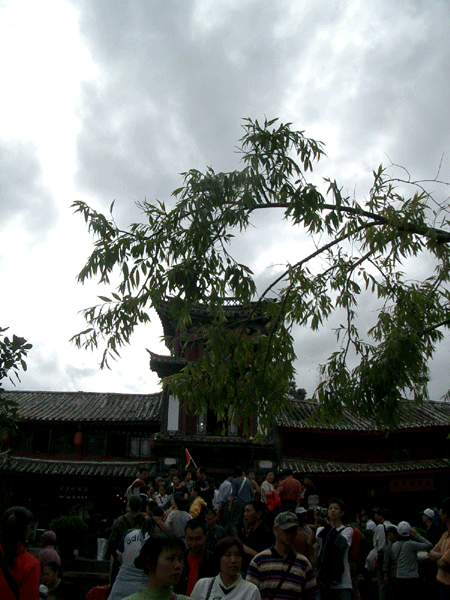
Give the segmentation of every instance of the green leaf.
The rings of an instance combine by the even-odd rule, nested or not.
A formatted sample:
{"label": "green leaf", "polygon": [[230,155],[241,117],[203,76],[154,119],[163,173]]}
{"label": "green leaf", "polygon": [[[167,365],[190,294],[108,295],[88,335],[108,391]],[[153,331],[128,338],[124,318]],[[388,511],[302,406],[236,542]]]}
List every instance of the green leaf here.
{"label": "green leaf", "polygon": [[[82,215],[95,239],[93,251],[78,276],[80,283],[92,278],[115,289],[110,298],[98,296],[106,304],[83,311],[89,328],[72,338],[77,346],[94,349],[104,341],[103,366],[129,341],[136,326],[149,321],[149,308],[168,310],[182,350],[193,351],[197,359],[167,380],[195,411],[209,403],[219,419],[229,412],[237,422],[248,422],[255,413],[267,429],[288,405],[284,395],[293,376],[294,342],[291,332],[301,327],[315,331],[328,327],[330,358],[320,369],[322,378],[315,393],[319,416],[330,420],[342,417],[344,405],[357,416],[369,417],[386,427],[396,427],[404,397],[418,403],[428,397],[423,375],[450,322],[450,228],[450,214],[445,182],[404,180],[404,171],[393,166],[390,171],[380,165],[372,171],[372,187],[358,197],[346,197],[339,182],[325,177],[322,184],[309,173],[324,154],[323,143],[306,137],[304,132],[276,119],[244,120],[239,150],[244,168],[228,173],[191,169],[182,174],[182,185],[173,191],[170,209],[161,201],[139,203],[143,219],[124,230],[80,201],[72,206]],[[267,221],[283,218],[299,241],[280,262],[260,296],[256,295],[263,270],[241,262],[239,249],[246,243],[270,249],[266,228],[256,229],[260,214],[267,214]],[[402,264],[434,264],[424,281],[409,280]],[[229,296],[243,309],[237,331],[230,331],[225,302]],[[366,330],[361,329],[357,312],[372,320]],[[205,323],[198,323],[195,317],[200,309],[208,312]],[[188,331],[195,326],[195,344]],[[341,325],[332,331],[327,321]],[[258,328],[263,321],[263,335]]]}

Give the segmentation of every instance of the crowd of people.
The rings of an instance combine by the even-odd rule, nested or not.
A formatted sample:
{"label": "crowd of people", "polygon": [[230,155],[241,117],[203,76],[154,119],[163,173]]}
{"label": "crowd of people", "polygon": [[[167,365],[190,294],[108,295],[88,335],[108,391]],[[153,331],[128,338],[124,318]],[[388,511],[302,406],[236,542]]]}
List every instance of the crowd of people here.
{"label": "crowd of people", "polygon": [[[96,538],[98,559],[111,560],[110,584],[107,590],[110,600],[183,600],[188,597],[197,600],[359,600],[370,587],[376,585],[379,600],[450,599],[450,497],[443,500],[439,509],[426,508],[414,526],[403,520],[394,525],[394,516],[389,508],[364,510],[351,514],[342,498],[330,498],[324,507],[310,476],[299,477],[287,469],[279,476],[269,471],[261,482],[252,471],[245,473],[238,466],[218,485],[201,466],[194,475],[189,471],[180,472],[174,464],[166,477],[149,478],[148,470],[143,467],[125,492],[126,511],[115,519],[109,531],[103,528]],[[48,530],[42,537],[42,549],[35,558],[25,549],[32,521],[31,513],[24,507],[13,507],[4,514],[0,536],[0,589],[5,600],[37,600],[38,596],[66,600],[77,600],[85,597],[79,588],[64,581],[54,533]]]}

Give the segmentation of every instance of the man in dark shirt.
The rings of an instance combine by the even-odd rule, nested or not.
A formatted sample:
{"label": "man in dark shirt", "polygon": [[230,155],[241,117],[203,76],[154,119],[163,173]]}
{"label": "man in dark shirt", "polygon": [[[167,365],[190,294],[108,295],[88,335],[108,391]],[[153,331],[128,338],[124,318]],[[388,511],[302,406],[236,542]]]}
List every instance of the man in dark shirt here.
{"label": "man in dark shirt", "polygon": [[177,475],[179,475],[178,468],[179,467],[175,464],[171,464],[169,468],[169,473],[167,477],[164,481],[164,484],[166,488],[166,490],[170,490],[170,493],[173,493],[172,487],[173,485],[173,477]]}
{"label": "man in dark shirt", "polygon": [[208,508],[212,508],[212,503],[214,496],[214,488],[215,484],[214,480],[206,475],[206,469],[203,467],[198,467],[196,471],[197,482],[201,484],[201,495],[207,504]]}
{"label": "man in dark shirt", "polygon": [[229,531],[231,536],[236,537],[240,534],[241,527],[243,526],[243,516],[245,507],[254,497],[253,489],[249,480],[246,477],[240,466],[236,466],[233,472],[233,477],[229,508],[230,514]]}
{"label": "man in dark shirt", "polygon": [[433,510],[428,508],[423,511],[422,516],[422,520],[426,528],[426,537],[433,545],[433,547],[438,543],[441,537],[442,533],[440,528],[434,522],[435,518],[435,514]]}
{"label": "man in dark shirt", "polygon": [[246,571],[251,560],[255,555],[275,544],[275,536],[272,529],[265,525],[266,507],[262,501],[258,500],[253,500],[246,504],[244,511],[244,519],[248,529],[242,540],[244,545],[244,558],[242,567],[242,571]]}
{"label": "man in dark shirt", "polygon": [[187,522],[185,529],[185,540],[187,547],[187,551],[184,557],[184,563],[182,573],[178,584],[174,587],[174,591],[179,594],[183,594],[190,596],[196,582],[200,579],[213,576],[217,574],[211,559],[212,555],[205,547],[206,539],[206,527],[204,521],[199,519],[193,519]]}
{"label": "man in dark shirt", "polygon": [[217,524],[217,517],[213,509],[208,509],[205,517],[207,528],[206,526],[206,531],[207,537],[205,546],[208,551],[213,552],[216,544],[220,540],[226,536],[225,529]]}
{"label": "man in dark shirt", "polygon": [[319,502],[319,498],[317,494],[317,491],[312,481],[311,475],[305,475],[303,481],[303,489],[302,493],[303,497],[303,505],[307,510],[309,509],[316,508]]}

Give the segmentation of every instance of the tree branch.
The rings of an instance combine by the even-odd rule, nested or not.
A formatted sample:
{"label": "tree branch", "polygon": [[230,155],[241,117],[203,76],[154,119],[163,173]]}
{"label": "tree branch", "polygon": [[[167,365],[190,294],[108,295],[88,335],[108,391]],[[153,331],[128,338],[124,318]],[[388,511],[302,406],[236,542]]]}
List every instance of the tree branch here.
{"label": "tree branch", "polygon": [[417,332],[420,337],[422,337],[441,327],[445,325],[450,325],[450,318],[448,319],[442,320],[442,321],[419,331]]}

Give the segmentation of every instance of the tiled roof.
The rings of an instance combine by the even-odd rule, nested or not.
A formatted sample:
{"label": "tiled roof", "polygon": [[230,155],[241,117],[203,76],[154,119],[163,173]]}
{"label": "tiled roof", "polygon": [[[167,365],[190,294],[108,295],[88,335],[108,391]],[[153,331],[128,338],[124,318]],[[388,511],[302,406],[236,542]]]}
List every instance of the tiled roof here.
{"label": "tiled roof", "polygon": [[[330,422],[316,423],[312,424],[308,421],[312,415],[317,405],[310,401],[292,400],[292,410],[285,410],[277,421],[277,426],[283,428],[322,431],[343,431],[380,432],[385,430],[377,425],[374,419],[356,417],[345,408],[343,410],[343,420],[337,423]],[[450,403],[442,402],[428,401],[419,406],[407,401],[403,402],[398,430],[433,428],[438,427],[448,427],[450,423]]]}
{"label": "tiled roof", "polygon": [[[7,452],[0,455],[0,472],[7,472],[42,475],[61,475],[95,477],[134,477],[138,466],[143,461],[137,462],[79,461],[40,459],[12,456]],[[373,464],[355,463],[342,463],[322,461],[304,460],[293,458],[285,458],[281,465],[282,469],[290,468],[295,472],[319,475],[334,474],[390,474],[423,471],[450,469],[450,459],[446,458]],[[156,467],[156,465],[146,460],[147,465]]]}
{"label": "tiled roof", "polygon": [[5,452],[0,457],[0,472],[6,473],[8,472],[15,473],[41,475],[62,475],[92,477],[125,477],[130,478],[135,477],[140,464],[155,465],[157,464],[150,461],[130,462],[84,461],[78,461],[42,459],[12,456],[9,452]]}
{"label": "tiled roof", "polygon": [[352,473],[367,474],[388,474],[403,473],[410,471],[425,471],[446,469],[450,469],[450,458],[445,458],[431,459],[412,461],[403,461],[388,463],[344,463],[321,461],[305,460],[285,457],[282,462],[282,469],[291,469],[295,472],[301,473],[322,474],[348,474]]}
{"label": "tiled roof", "polygon": [[189,361],[183,357],[179,357],[170,355],[162,355],[149,351],[150,356],[152,361],[154,360],[158,362],[182,366],[189,364]]}
{"label": "tiled roof", "polygon": [[17,391],[1,391],[0,396],[17,402],[19,417],[21,421],[43,421],[74,422],[79,421],[100,423],[104,422],[113,423],[143,423],[151,421],[161,421],[161,394],[122,394],[108,393]]}
{"label": "tiled roof", "polygon": [[[0,396],[17,402],[20,421],[38,421],[104,423],[136,423],[161,422],[162,393],[146,394],[120,394],[108,393],[19,391],[0,391]],[[343,420],[338,423],[316,423],[312,425],[308,422],[316,406],[314,402],[292,400],[292,410],[284,410],[277,422],[278,428],[315,431],[323,431],[382,432],[374,420],[356,417],[344,408]],[[400,430],[433,428],[450,426],[450,403],[428,401],[420,406],[405,402],[402,411],[399,428]]]}

